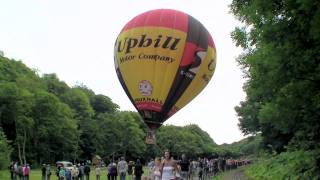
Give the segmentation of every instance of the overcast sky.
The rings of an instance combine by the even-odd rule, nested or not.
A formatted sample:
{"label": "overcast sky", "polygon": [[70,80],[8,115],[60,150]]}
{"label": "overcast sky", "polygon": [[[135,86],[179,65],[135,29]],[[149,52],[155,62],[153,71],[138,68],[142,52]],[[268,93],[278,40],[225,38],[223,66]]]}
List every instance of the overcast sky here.
{"label": "overcast sky", "polygon": [[0,48],[7,57],[22,61],[31,68],[38,69],[40,74],[47,73],[56,73],[60,79],[64,81],[70,86],[82,83],[91,89],[97,94],[103,94],[108,96],[124,110],[135,110],[122,88],[115,73],[113,57],[113,47],[118,34],[124,25],[136,15],[149,10],[163,8],[180,10],[191,15],[200,21],[212,35],[217,51],[217,66],[213,77],[206,88],[191,102],[168,120],[165,124],[181,125],[196,124],[209,133],[215,142],[219,144],[237,141],[244,138],[237,125],[239,121],[233,108],[246,98],[242,88],[244,82],[243,75],[235,59],[241,52],[240,48],[236,48],[230,37],[231,32],[239,23],[229,12],[230,0],[210,0],[206,1],[196,0],[157,0],[143,0],[119,0],[115,1],[99,0],[26,0],[22,1],[16,0],[0,0]]}

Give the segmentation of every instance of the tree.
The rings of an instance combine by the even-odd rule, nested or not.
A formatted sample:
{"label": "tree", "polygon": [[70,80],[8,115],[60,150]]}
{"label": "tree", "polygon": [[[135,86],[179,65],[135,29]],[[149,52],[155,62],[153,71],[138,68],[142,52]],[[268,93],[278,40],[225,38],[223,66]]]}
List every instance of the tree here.
{"label": "tree", "polygon": [[19,82],[19,80],[24,79],[29,83],[25,83],[21,81],[19,85],[26,87],[34,88],[39,87],[43,87],[39,82],[39,78],[36,74],[35,71],[30,69],[24,64],[20,61],[11,60],[5,57],[1,56],[0,57],[0,82]]}
{"label": "tree", "polygon": [[99,94],[94,96],[92,101],[91,104],[93,108],[96,113],[116,113],[114,112],[118,111],[119,107],[117,104],[113,103],[111,99],[108,97],[104,95]]}
{"label": "tree", "polygon": [[110,98],[107,96],[100,94],[96,95],[92,90],[85,86],[86,85],[81,84],[74,87],[73,89],[76,89],[81,91],[86,94],[89,99],[91,105],[96,114],[101,113],[115,113],[119,108],[120,107],[116,104],[112,102],[111,98]]}
{"label": "tree", "polygon": [[257,156],[263,151],[262,144],[261,146],[262,139],[260,134],[258,134],[258,135],[245,138],[237,142],[236,142],[229,144],[224,144],[220,146],[220,149],[224,151],[225,152],[218,152],[224,156],[227,154],[231,155],[233,157],[238,157],[249,156],[253,155]]}
{"label": "tree", "polygon": [[2,128],[0,128],[0,169],[4,169],[8,167],[8,165],[10,162],[10,157],[12,150],[12,149],[9,144],[8,141],[5,136],[2,130]]}
{"label": "tree", "polygon": [[145,134],[142,129],[140,129],[138,124],[135,122],[134,117],[133,117],[131,112],[129,112],[123,111],[116,114],[115,120],[118,121],[119,128],[119,137],[120,143],[118,147],[119,151],[120,149],[124,155],[127,153],[135,157],[141,156],[144,152],[146,148],[144,141]]}
{"label": "tree", "polygon": [[62,100],[67,104],[73,109],[75,114],[75,118],[80,121],[85,120],[92,117],[94,114],[94,112],[90,104],[89,98],[84,92],[79,89],[75,88],[72,88],[71,90],[67,92],[63,95]]}
{"label": "tree", "polygon": [[81,158],[86,159],[90,159],[92,155],[92,152],[94,152],[94,140],[94,133],[96,128],[94,123],[92,123],[92,119],[94,115],[94,111],[90,103],[89,97],[80,89],[76,88],[72,88],[72,89],[65,93],[62,97],[63,102],[65,102],[73,111],[74,117],[77,121],[78,128],[80,132],[80,144],[79,144],[82,151],[82,155]]}
{"label": "tree", "polygon": [[210,155],[214,152],[216,144],[214,142],[207,133],[202,130],[196,125],[190,125],[182,127],[175,126],[171,125],[165,125],[167,126],[162,126],[159,130],[157,134],[157,142],[162,152],[166,149],[170,151],[172,155],[179,157],[183,153],[187,154],[189,157],[206,156]]}
{"label": "tree", "polygon": [[279,1],[273,0],[269,1],[257,0],[233,0],[231,7],[233,14],[245,25],[234,30],[232,36],[237,45],[244,49],[244,53],[238,57],[238,61],[241,66],[247,78],[244,88],[247,94],[247,99],[235,108],[240,118],[240,128],[246,134],[254,134],[261,132],[265,147],[270,147],[279,152],[283,151],[288,143],[292,145],[307,149],[319,148],[320,136],[320,74],[320,1],[298,0],[299,1],[287,0]]}
{"label": "tree", "polygon": [[56,74],[44,74],[41,79],[42,81],[45,85],[47,89],[47,91],[57,96],[57,97],[61,97],[64,94],[70,89],[66,83],[62,81],[59,80]]}
{"label": "tree", "polygon": [[10,136],[15,139],[15,143],[18,151],[18,157],[21,164],[26,162],[26,143],[33,126],[33,120],[34,119],[30,118],[31,109],[33,105],[32,95],[29,91],[25,89],[19,88],[13,83],[4,83],[0,85],[0,95],[1,109],[0,116],[1,124],[3,124],[3,127],[11,127],[4,132],[11,131]]}
{"label": "tree", "polygon": [[145,145],[145,136],[148,129],[138,112],[120,111],[118,106],[107,96],[100,94],[96,95],[91,89],[81,84],[71,88],[54,74],[45,74],[40,77],[36,72],[28,68],[21,62],[0,57],[0,126],[3,130],[3,137],[0,129],[0,167],[2,162],[7,163],[7,157],[10,153],[12,148],[11,158],[15,161],[19,159],[21,163],[30,163],[35,167],[43,163],[53,163],[59,160],[68,160],[76,162],[91,159],[92,155],[99,154],[104,160],[124,156],[130,159],[140,158],[144,160],[160,156],[165,149],[170,149],[176,157],[182,153],[197,156],[210,154],[217,150],[216,145],[208,134],[195,125],[183,127],[169,125],[161,127],[157,135],[158,141],[158,146]]}
{"label": "tree", "polygon": [[117,157],[120,156],[127,156],[136,158],[142,155],[145,151],[146,147],[144,141],[144,137],[145,133],[143,131],[135,121],[132,116],[132,112],[119,112],[112,115],[105,113],[100,113],[95,121],[97,125],[97,129],[96,133],[97,137],[95,139],[97,140],[96,147],[97,152],[96,153],[109,158],[113,156]]}
{"label": "tree", "polygon": [[65,159],[76,159],[79,154],[78,141],[80,135],[79,134],[77,123],[75,119],[72,111],[69,106],[63,103],[54,95],[45,91],[41,91],[36,93],[34,98],[35,100],[34,106],[32,112],[32,116],[34,120],[34,125],[32,133],[32,147],[30,147],[30,151],[35,152],[35,156],[31,159],[36,159],[39,164],[45,162],[54,162],[58,160]]}

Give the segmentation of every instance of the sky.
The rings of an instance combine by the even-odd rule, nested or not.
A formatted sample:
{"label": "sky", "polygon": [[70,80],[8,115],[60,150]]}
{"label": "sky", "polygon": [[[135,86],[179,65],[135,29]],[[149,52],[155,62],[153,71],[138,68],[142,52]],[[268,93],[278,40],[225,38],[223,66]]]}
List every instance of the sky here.
{"label": "sky", "polygon": [[186,1],[180,0],[119,0],[115,1],[97,0],[0,0],[0,50],[4,52],[6,57],[20,60],[29,67],[37,70],[39,74],[50,73],[56,73],[60,80],[64,81],[70,86],[81,84],[85,85],[97,94],[103,94],[110,97],[112,101],[119,105],[121,110],[128,110],[135,111],[134,107],[128,99],[119,82],[114,68],[113,51],[115,41],[123,26],[135,16],[149,10],[162,8],[180,10],[192,16],[201,22],[211,34],[216,45],[217,57],[216,69],[213,77],[205,89],[192,101],[164,123],[181,126],[192,124],[196,124],[210,135],[217,144],[230,143],[240,140],[244,137],[238,127],[238,118],[234,109],[246,96],[242,88],[244,81],[243,74],[236,61],[236,57],[241,54],[241,49],[236,47],[230,36],[235,27],[241,25],[230,12],[230,0],[190,0]]}

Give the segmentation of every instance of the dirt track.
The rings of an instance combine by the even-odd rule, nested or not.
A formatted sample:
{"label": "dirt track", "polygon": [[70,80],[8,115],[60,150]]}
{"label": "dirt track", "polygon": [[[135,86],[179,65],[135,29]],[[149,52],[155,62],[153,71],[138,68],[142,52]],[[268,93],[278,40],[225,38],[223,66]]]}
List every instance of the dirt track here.
{"label": "dirt track", "polygon": [[245,176],[244,171],[245,170],[244,167],[241,167],[235,170],[230,171],[224,175],[222,179],[225,180],[247,180],[249,179]]}

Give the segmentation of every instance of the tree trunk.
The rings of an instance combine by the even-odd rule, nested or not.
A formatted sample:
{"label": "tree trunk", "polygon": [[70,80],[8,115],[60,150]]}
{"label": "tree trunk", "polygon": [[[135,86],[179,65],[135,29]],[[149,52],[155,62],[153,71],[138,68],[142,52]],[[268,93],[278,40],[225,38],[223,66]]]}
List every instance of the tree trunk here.
{"label": "tree trunk", "polygon": [[26,137],[26,131],[24,128],[24,132],[23,143],[23,156],[24,164],[26,164],[26,158],[25,151]]}
{"label": "tree trunk", "polygon": [[75,150],[74,153],[73,160],[75,164],[77,160],[77,158],[78,154],[77,156],[77,150]]}
{"label": "tree trunk", "polygon": [[2,113],[5,108],[5,105],[2,105],[0,108],[0,119],[2,114]]}
{"label": "tree trunk", "polygon": [[20,144],[18,141],[17,143],[18,149],[18,153],[19,157],[20,165],[22,165],[21,150]]}
{"label": "tree trunk", "polygon": [[21,150],[20,141],[19,143],[20,140],[17,129],[18,129],[17,126],[17,122],[16,118],[14,119],[15,127],[14,125],[15,129],[16,137],[16,141],[18,148],[18,153],[20,165],[22,164]]}

